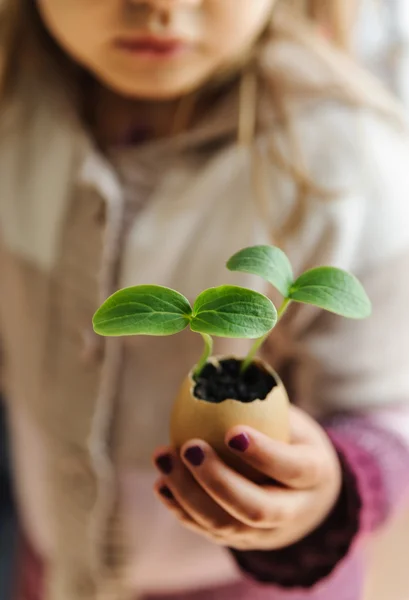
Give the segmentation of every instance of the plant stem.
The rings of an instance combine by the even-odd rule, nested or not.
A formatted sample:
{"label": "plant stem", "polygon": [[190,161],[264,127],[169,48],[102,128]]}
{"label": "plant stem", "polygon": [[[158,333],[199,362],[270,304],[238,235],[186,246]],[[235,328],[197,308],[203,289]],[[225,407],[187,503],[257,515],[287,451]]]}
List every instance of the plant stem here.
{"label": "plant stem", "polygon": [[202,355],[195,369],[194,373],[195,377],[200,375],[208,360],[212,353],[213,347],[213,341],[210,335],[201,332],[202,339],[203,337],[205,347]]}
{"label": "plant stem", "polygon": [[[244,361],[241,366],[241,373],[245,372],[251,364],[253,362],[254,358],[258,351],[267,339],[271,332],[269,332],[260,338],[256,339]],[[277,312],[277,323],[278,323],[286,311],[292,300],[286,297],[282,304]]]}
{"label": "plant stem", "polygon": [[269,335],[270,331],[268,333],[260,338],[256,339],[249,352],[246,357],[241,366],[241,373],[244,373],[246,371],[253,361],[253,360],[259,349],[263,344],[266,340]]}
{"label": "plant stem", "polygon": [[277,323],[279,322],[284,314],[288,308],[292,300],[290,298],[286,298],[283,302],[278,311],[277,312]]}

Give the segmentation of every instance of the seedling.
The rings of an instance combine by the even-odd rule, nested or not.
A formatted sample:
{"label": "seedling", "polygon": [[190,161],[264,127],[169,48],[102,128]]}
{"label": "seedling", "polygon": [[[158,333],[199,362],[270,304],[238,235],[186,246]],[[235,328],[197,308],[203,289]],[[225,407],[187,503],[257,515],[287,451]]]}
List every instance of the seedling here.
{"label": "seedling", "polygon": [[[360,282],[352,275],[338,268],[320,267],[309,270],[295,279],[289,259],[280,249],[272,246],[256,246],[241,250],[227,261],[227,269],[260,276],[279,291],[283,300],[278,312],[269,298],[255,291],[235,286],[222,286],[205,290],[196,299],[192,306],[186,297],[172,289],[154,285],[143,285],[122,289],[107,299],[95,313],[93,323],[95,332],[104,336],[130,336],[134,335],[171,336],[188,328],[203,337],[204,351],[195,368],[185,377],[174,403],[170,426],[172,444],[179,449],[189,440],[198,438],[206,440],[226,463],[254,481],[260,481],[260,473],[241,461],[225,447],[225,433],[231,427],[244,424],[257,429],[271,438],[285,442],[289,442],[289,399],[284,386],[278,376],[268,364],[255,360],[255,356],[278,321],[288,309],[292,302],[310,304],[342,316],[357,319],[368,317],[371,312],[371,304]],[[213,336],[255,339],[245,360],[226,357],[219,360],[210,360],[213,348]]]}
{"label": "seedling", "polygon": [[346,271],[332,267],[320,267],[309,270],[295,280],[289,260],[281,249],[271,246],[255,246],[242,250],[229,259],[227,266],[229,270],[259,275],[276,288],[284,298],[278,311],[267,297],[255,291],[235,286],[222,286],[206,290],[199,295],[193,305],[181,294],[173,289],[154,285],[142,285],[123,289],[115,293],[104,302],[93,317],[93,326],[96,333],[105,336],[130,336],[134,335],[167,336],[177,334],[188,327],[203,337],[204,351],[194,371],[194,377],[199,377],[208,362],[213,350],[213,337],[255,339],[254,344],[241,365],[241,373],[245,372],[254,360],[256,354],[292,302],[310,304],[348,318],[361,319],[368,317],[371,312],[371,303],[359,281]]}
{"label": "seedling", "polygon": [[[277,321],[280,320],[292,302],[309,304],[347,318],[356,319],[363,319],[369,317],[371,313],[371,303],[363,287],[356,277],[349,273],[338,268],[325,266],[314,268],[305,272],[295,280],[292,268],[288,258],[282,250],[273,246],[254,246],[242,250],[230,258],[227,264],[229,270],[254,274],[260,276],[276,288],[284,298],[277,314]],[[242,364],[242,371],[246,370],[253,360],[256,354],[268,336],[269,332],[256,340],[248,355]]]}
{"label": "seedling", "polygon": [[141,285],[123,289],[115,293],[104,302],[93,317],[93,326],[96,333],[105,336],[130,336],[134,335],[167,336],[177,334],[189,326],[192,331],[200,334],[204,342],[204,351],[194,371],[194,376],[199,376],[211,356],[213,345],[212,336],[231,338],[243,338],[254,339],[266,336],[273,328],[277,320],[277,312],[274,305],[266,296],[248,289],[234,286],[222,286],[206,290],[198,296],[192,308],[188,299],[175,290],[160,286],[150,285]]}

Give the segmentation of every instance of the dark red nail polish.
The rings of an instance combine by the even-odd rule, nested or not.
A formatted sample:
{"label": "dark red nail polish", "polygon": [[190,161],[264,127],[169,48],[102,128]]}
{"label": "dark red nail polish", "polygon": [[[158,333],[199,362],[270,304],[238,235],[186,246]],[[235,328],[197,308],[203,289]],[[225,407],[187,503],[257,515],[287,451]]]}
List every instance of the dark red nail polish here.
{"label": "dark red nail polish", "polygon": [[163,454],[165,455],[158,456],[155,461],[158,468],[163,474],[168,475],[172,472],[173,467],[172,458],[170,454]]}
{"label": "dark red nail polish", "polygon": [[170,489],[166,486],[162,486],[159,490],[159,492],[165,499],[170,500],[174,500],[174,497]]}
{"label": "dark red nail polish", "polygon": [[228,443],[229,447],[233,449],[234,450],[241,452],[245,452],[249,447],[250,443],[250,439],[248,435],[244,433],[239,435],[232,438]]}
{"label": "dark red nail polish", "polygon": [[192,465],[196,467],[198,467],[204,462],[205,456],[204,452],[201,448],[197,446],[194,446],[187,449],[184,454],[185,459]]}

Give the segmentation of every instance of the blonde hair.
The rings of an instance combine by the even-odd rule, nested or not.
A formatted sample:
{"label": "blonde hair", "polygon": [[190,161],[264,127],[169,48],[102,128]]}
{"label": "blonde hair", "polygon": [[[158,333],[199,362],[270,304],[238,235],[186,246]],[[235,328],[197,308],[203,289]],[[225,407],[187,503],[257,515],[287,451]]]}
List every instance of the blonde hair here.
{"label": "blonde hair", "polygon": [[[297,102],[306,98],[331,98],[353,106],[364,106],[398,122],[404,121],[400,107],[382,85],[357,65],[352,56],[352,34],[357,13],[361,0],[276,0],[271,21],[257,48],[256,56],[251,65],[256,64],[256,71],[260,74],[260,61],[264,64],[262,71],[267,80],[275,110],[285,128],[291,145],[290,159],[283,156],[272,140],[269,150],[269,156],[280,169],[284,170],[294,179],[299,191],[300,207],[304,206],[306,197],[312,193],[325,195],[309,177],[297,144],[297,134],[293,129],[292,109]],[[80,98],[87,76],[55,43],[43,24],[33,0],[0,0],[0,75],[0,108],[9,98],[17,97],[22,74],[38,89],[38,81],[47,81],[60,88],[64,87],[65,95],[80,107]],[[255,103],[251,101],[254,79],[246,77],[250,71],[248,62],[243,81],[244,110],[241,115],[239,127],[242,142],[252,143],[252,114],[255,110]],[[300,50],[300,61],[304,69],[297,69],[297,63],[292,70],[282,61],[280,47],[287,44]],[[288,234],[302,218],[302,209],[294,213],[285,229]],[[261,177],[256,174],[255,180],[257,189],[262,190]],[[30,93],[23,96],[30,99]]]}

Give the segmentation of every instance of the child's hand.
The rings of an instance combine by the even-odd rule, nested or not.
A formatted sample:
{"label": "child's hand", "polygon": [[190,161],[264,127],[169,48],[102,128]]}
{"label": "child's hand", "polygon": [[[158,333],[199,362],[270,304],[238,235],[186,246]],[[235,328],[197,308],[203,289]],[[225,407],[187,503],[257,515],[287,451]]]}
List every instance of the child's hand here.
{"label": "child's hand", "polygon": [[286,444],[274,441],[248,427],[236,427],[227,433],[226,444],[232,441],[242,459],[282,485],[260,486],[250,481],[225,465],[208,444],[200,440],[193,440],[183,447],[180,456],[171,449],[162,449],[155,453],[155,462],[164,475],[158,482],[156,488],[158,495],[165,504],[184,525],[218,544],[241,550],[272,550],[290,545],[301,539],[321,524],[333,507],[339,495],[341,483],[340,467],[335,451],[324,432],[317,423],[300,410],[291,406],[292,444]]}

